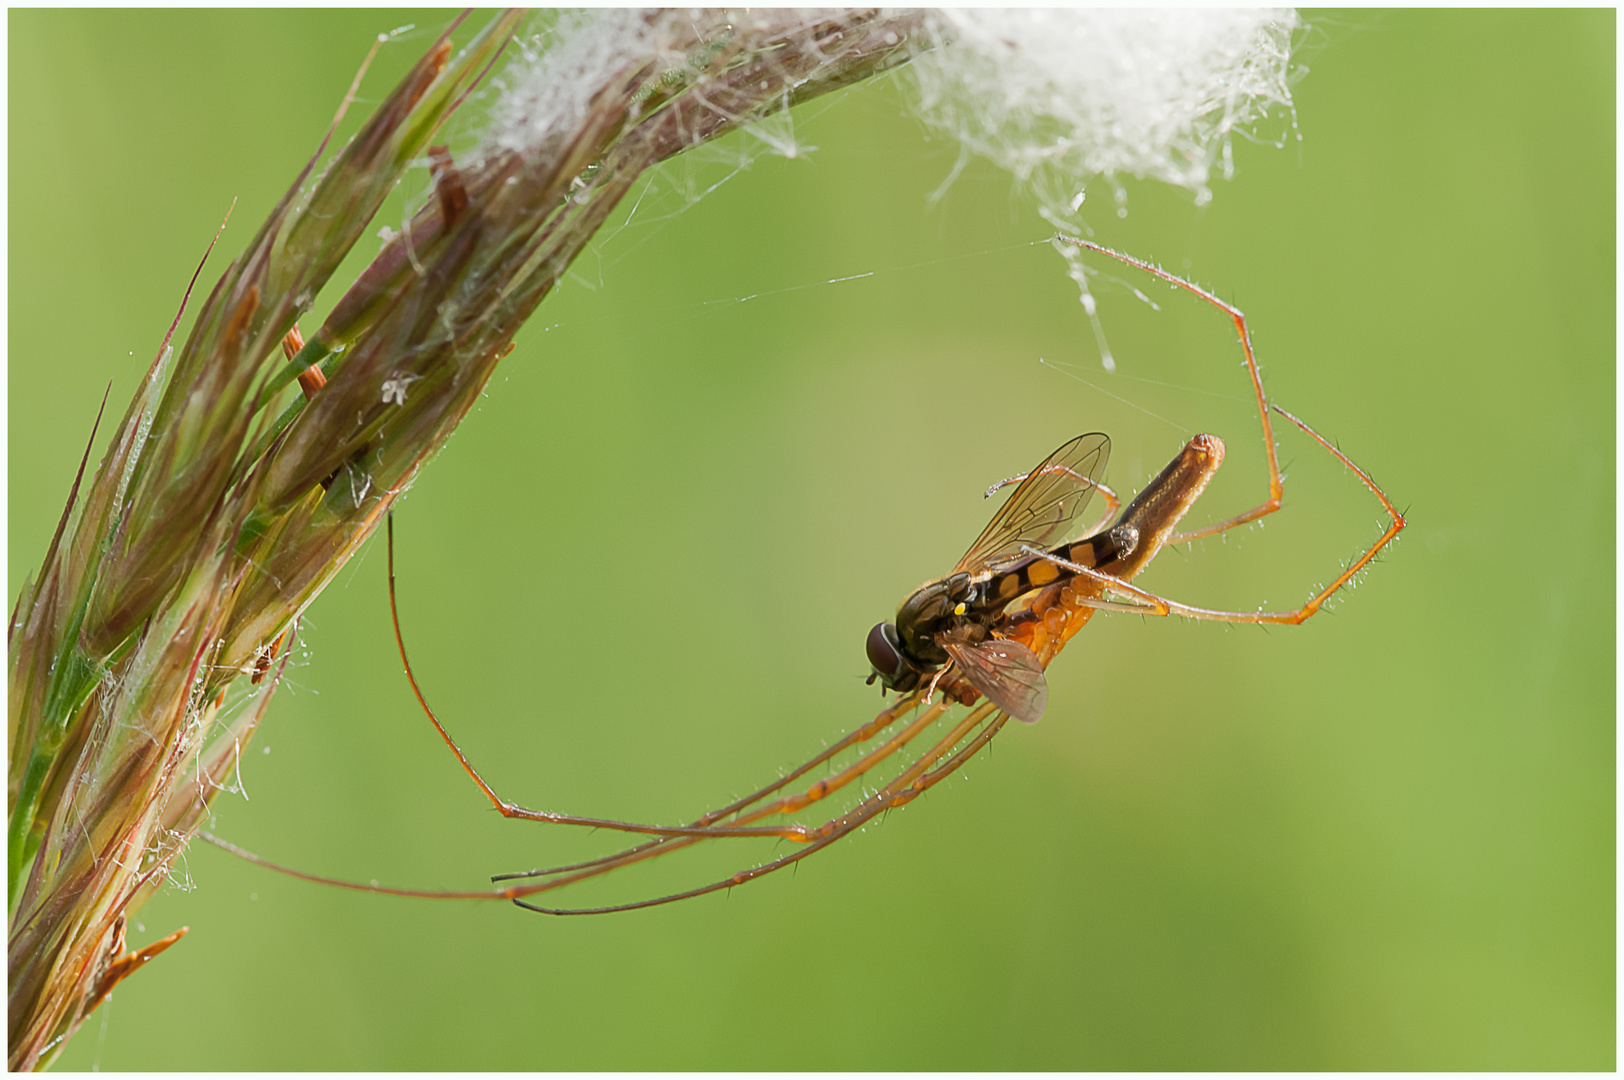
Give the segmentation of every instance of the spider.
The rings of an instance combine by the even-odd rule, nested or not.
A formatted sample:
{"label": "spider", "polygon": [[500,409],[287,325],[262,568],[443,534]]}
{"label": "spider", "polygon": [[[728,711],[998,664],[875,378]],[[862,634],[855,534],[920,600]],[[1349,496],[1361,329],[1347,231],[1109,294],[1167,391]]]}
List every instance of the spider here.
{"label": "spider", "polygon": [[[425,713],[472,781],[503,817],[640,834],[648,839],[609,855],[566,865],[495,876],[493,891],[455,892],[397,889],[344,881],[280,867],[204,833],[204,838],[260,864],[308,880],[390,895],[509,900],[528,910],[555,915],[600,914],[647,908],[725,890],[793,865],[893,808],[905,805],[950,776],[992,741],[1011,716],[1029,723],[1040,718],[1048,698],[1044,670],[1098,609],[1246,624],[1299,624],[1321,610],[1327,599],[1369,565],[1406,525],[1405,519],[1373,479],[1308,424],[1266,399],[1243,312],[1199,286],[1139,259],[1088,241],[1063,237],[1061,241],[1105,255],[1199,297],[1229,315],[1238,333],[1260,420],[1266,454],[1269,493],[1255,508],[1185,532],[1176,528],[1221,465],[1226,447],[1216,435],[1196,434],[1127,507],[1102,481],[1110,440],[1098,432],[1071,439],[1029,472],[994,485],[987,494],[1013,484],[1017,488],[948,576],[927,583],[904,599],[894,622],[881,622],[870,632],[866,649],[875,680],[901,696],[872,719],[778,780],[681,826],[658,826],[534,810],[502,799],[475,768],[429,706],[408,660],[396,603],[392,517],[388,523],[390,607],[405,675]],[[1131,582],[1165,546],[1210,537],[1263,518],[1281,508],[1283,489],[1270,412],[1293,423],[1358,477],[1392,518],[1380,537],[1329,584],[1300,607],[1287,611],[1226,611],[1193,606],[1156,595]],[[794,843],[795,850],[717,881],[665,895],[607,906],[571,908],[541,906],[528,898],[710,840],[767,836]],[[969,707],[893,778],[862,796],[856,805],[817,824],[779,823],[861,780],[930,730],[957,706]],[[1106,510],[1077,540],[1057,544],[1098,491]],[[873,743],[855,760],[800,790],[784,793],[804,777],[851,749]]]}

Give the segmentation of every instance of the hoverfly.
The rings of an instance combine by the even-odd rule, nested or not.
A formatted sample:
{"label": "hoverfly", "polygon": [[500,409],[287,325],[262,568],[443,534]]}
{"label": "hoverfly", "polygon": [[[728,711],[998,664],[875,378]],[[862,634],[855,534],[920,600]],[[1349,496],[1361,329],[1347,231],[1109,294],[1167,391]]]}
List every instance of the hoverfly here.
{"label": "hoverfly", "polygon": [[[1035,599],[1040,592],[1068,600],[1073,620],[1089,608],[1155,608],[1141,602],[1149,595],[1124,583],[1140,571],[1167,541],[1178,522],[1207,485],[1223,460],[1224,445],[1215,435],[1196,435],[1108,529],[1103,527],[1119,502],[1101,480],[1111,447],[1107,436],[1094,432],[1065,443],[1018,482],[1019,486],[948,576],[926,583],[902,602],[894,623],[879,623],[870,631],[865,648],[874,674],[884,688],[908,694],[930,676],[933,685],[946,674],[948,661],[976,691],[1014,718],[1031,724],[1041,717],[1048,699],[1043,667],[1052,654],[1041,658],[1018,638],[1022,627],[1051,606]],[[1104,492],[1112,504],[1103,518],[1081,538],[1044,551],[1086,507],[1095,490]],[[974,697],[961,691],[954,696],[967,705]],[[1127,594],[1129,601],[1107,599],[1111,592]]]}
{"label": "hoverfly", "polygon": [[[1068,441],[1032,470],[948,575],[922,585],[901,603],[894,622],[877,623],[867,636],[866,651],[873,670],[867,681],[880,680],[884,688],[908,694],[929,676],[941,676],[949,660],[972,686],[1016,719],[1031,723],[1043,714],[1048,694],[1042,666],[1029,648],[1019,642],[995,635],[995,626],[1012,600],[1058,579],[1057,565],[1027,552],[1032,547],[1048,547],[1080,514],[1099,485],[1111,450],[1108,436],[1093,432]],[[1066,545],[1057,554],[1069,559],[1078,545]]]}

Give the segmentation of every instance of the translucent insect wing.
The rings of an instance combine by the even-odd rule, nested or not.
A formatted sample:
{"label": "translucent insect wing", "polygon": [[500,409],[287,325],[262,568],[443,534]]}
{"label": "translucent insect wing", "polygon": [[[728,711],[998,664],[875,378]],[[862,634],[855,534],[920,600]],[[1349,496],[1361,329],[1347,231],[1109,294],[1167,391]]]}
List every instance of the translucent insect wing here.
{"label": "translucent insect wing", "polygon": [[1109,459],[1110,441],[1104,433],[1083,434],[1061,446],[1028,474],[955,567],[954,572],[977,572],[1024,556],[1023,545],[1046,549],[1057,543],[1088,503]]}
{"label": "translucent insect wing", "polygon": [[965,677],[995,705],[1014,718],[1026,723],[1035,723],[1045,711],[1048,691],[1043,669],[1037,658],[1026,646],[1012,640],[994,639],[972,646],[948,645],[944,647]]}

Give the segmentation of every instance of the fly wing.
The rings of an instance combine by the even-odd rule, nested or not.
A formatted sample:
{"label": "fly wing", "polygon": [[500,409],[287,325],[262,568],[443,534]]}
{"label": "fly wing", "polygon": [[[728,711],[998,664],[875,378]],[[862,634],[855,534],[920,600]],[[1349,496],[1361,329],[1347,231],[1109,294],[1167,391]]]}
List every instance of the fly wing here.
{"label": "fly wing", "polygon": [[999,708],[1011,716],[1025,723],[1035,723],[1045,711],[1048,691],[1043,669],[1034,653],[1018,642],[1002,639],[993,639],[971,646],[949,644],[944,647],[969,682]]}
{"label": "fly wing", "polygon": [[1109,437],[1100,433],[1084,434],[1064,444],[1028,474],[952,571],[974,573],[1023,556],[1022,546],[1048,548],[1056,544],[1089,501],[1106,466],[1110,448]]}

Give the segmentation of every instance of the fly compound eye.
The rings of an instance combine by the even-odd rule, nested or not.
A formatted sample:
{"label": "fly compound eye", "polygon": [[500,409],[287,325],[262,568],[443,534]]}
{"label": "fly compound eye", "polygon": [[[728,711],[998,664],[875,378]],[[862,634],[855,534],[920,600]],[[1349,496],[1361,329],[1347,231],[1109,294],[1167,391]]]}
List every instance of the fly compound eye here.
{"label": "fly compound eye", "polygon": [[866,642],[866,652],[875,673],[886,687],[892,687],[906,666],[900,651],[900,644],[895,627],[891,624],[882,622],[871,629]]}
{"label": "fly compound eye", "polygon": [[918,686],[922,677],[921,671],[905,652],[895,625],[890,623],[879,623],[869,632],[866,645],[867,655],[874,670],[867,681],[870,685],[878,677],[884,688],[901,693],[908,693]]}

